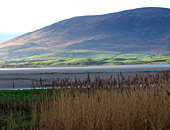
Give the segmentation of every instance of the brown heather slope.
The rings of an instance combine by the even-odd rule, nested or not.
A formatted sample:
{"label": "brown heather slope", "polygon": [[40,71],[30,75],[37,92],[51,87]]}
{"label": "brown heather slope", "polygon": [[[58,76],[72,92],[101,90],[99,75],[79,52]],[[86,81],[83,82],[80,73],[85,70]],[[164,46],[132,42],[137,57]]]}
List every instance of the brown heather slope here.
{"label": "brown heather slope", "polygon": [[16,52],[24,48],[24,52],[30,52],[29,48],[33,48],[31,51],[36,51],[36,55],[45,50],[68,49],[89,49],[93,50],[116,51],[124,52],[145,51],[165,51],[170,49],[170,9],[164,8],[155,8],[142,8],[124,11],[121,12],[102,15],[90,16],[86,16],[76,17],[58,22],[51,25],[35,31],[23,35],[10,40],[6,42],[0,44],[0,52],[8,54],[12,52]]}

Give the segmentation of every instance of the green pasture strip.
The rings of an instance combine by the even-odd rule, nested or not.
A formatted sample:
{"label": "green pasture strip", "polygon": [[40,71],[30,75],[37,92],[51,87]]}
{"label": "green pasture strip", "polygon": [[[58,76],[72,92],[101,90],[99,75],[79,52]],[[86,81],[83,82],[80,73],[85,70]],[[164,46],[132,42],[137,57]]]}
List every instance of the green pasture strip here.
{"label": "green pasture strip", "polygon": [[14,100],[27,100],[31,99],[32,95],[37,93],[41,91],[39,90],[33,90],[35,91],[27,90],[0,90],[0,100],[2,101],[7,100],[7,99],[11,101]]}
{"label": "green pasture strip", "polygon": [[145,58],[112,58],[78,58],[74,59],[70,59],[56,60],[51,60],[35,62],[31,62],[11,63],[5,64],[6,67],[44,67],[48,66],[52,67],[59,66],[72,66],[76,65],[80,66],[87,65],[108,65],[130,64],[169,64],[170,62],[170,58],[151,58],[153,59]]}
{"label": "green pasture strip", "polygon": [[47,67],[66,66],[75,66],[94,65],[113,65],[132,64],[169,64],[170,62],[170,57],[168,56],[169,52],[163,52],[165,53],[157,52],[135,52],[131,53],[115,52],[105,51],[85,50],[74,50],[65,49],[61,50],[54,50],[49,53],[49,52],[44,54],[36,55],[24,58],[21,58],[4,61],[1,61],[0,64],[1,67]]}
{"label": "green pasture strip", "polygon": [[28,61],[32,60],[36,60],[41,59],[41,60],[45,58],[51,58],[49,59],[54,58],[52,59],[59,58],[69,58],[67,57],[72,58],[95,58],[108,57],[112,57],[116,55],[120,54],[120,52],[115,52],[103,51],[87,50],[70,50],[65,49],[61,50],[56,50],[49,53],[48,53],[37,55],[32,56],[24,58],[21,58],[9,60],[7,61],[13,61],[13,60],[17,61],[22,60]]}
{"label": "green pasture strip", "polygon": [[[52,91],[52,89],[33,89],[29,90],[0,90],[0,101],[8,101],[6,100],[15,101],[27,101],[33,99],[31,100],[37,99],[41,99],[44,93],[45,94],[48,90],[48,93],[51,93]],[[56,91],[58,92],[61,90]]]}

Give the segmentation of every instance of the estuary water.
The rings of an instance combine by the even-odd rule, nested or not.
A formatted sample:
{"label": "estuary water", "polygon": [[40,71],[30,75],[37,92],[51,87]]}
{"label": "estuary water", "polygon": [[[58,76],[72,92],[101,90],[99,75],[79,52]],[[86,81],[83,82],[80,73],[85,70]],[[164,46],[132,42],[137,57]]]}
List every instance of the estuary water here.
{"label": "estuary water", "polygon": [[126,65],[106,66],[97,66],[69,67],[53,67],[33,68],[0,68],[0,90],[17,89],[30,89],[32,84],[32,81],[37,82],[39,82],[41,76],[42,81],[47,84],[52,82],[53,79],[60,78],[69,78],[74,80],[75,77],[80,79],[84,79],[87,78],[87,75],[90,74],[90,78],[93,80],[95,77],[108,78],[112,75],[113,76],[117,76],[120,72],[126,77],[135,75],[139,73],[147,74],[149,73],[153,74],[160,71],[170,70],[170,64],[165,64],[161,65]]}
{"label": "estuary water", "polygon": [[53,69],[51,70],[58,69],[56,70],[65,69],[69,69],[67,70],[72,69],[103,69],[114,68],[112,69],[119,68],[150,68],[157,67],[159,68],[170,67],[170,64],[158,64],[154,65],[156,64],[151,65],[153,64],[147,65],[147,64],[145,65],[122,65],[106,66],[83,66],[67,67],[49,67],[33,68],[0,68],[0,70],[49,70]]}

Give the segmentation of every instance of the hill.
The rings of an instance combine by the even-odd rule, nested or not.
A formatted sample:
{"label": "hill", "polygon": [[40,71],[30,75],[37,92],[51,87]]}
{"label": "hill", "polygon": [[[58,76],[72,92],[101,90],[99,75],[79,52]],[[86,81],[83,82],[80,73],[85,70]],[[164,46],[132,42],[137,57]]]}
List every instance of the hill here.
{"label": "hill", "polygon": [[[0,44],[0,53],[1,59],[10,59],[19,58],[50,53],[54,51],[63,50],[69,51],[76,50],[86,50],[110,52],[131,53],[147,52],[160,53],[169,51],[170,47],[170,9],[164,8],[159,8],[151,7],[149,8],[141,8],[114,13],[107,14],[103,15],[89,16],[82,16],[64,20],[45,27],[36,31],[25,34]],[[85,57],[89,57],[92,55],[88,53],[88,55],[85,54]],[[62,52],[63,54],[67,52]]]}

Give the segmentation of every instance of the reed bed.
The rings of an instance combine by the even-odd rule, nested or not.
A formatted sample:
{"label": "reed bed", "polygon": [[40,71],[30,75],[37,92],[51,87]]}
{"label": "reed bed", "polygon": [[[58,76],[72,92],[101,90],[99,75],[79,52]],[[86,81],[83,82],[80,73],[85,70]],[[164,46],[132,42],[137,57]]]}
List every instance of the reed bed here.
{"label": "reed bed", "polygon": [[[111,76],[109,79],[103,79],[97,76],[94,81],[90,79],[90,75],[88,75],[86,79],[82,80],[76,78],[72,80],[68,78],[60,79],[59,78],[53,79],[52,83],[43,83],[41,77],[39,83],[32,83],[31,98],[26,100],[21,100],[17,99],[12,101],[6,95],[5,101],[0,101],[1,113],[0,123],[1,129],[50,129],[48,130],[61,129],[68,130],[72,129],[76,130],[83,129],[87,130],[96,129],[102,130],[106,129],[135,130],[158,130],[156,129],[166,130],[170,130],[170,71],[155,73],[146,75],[142,74],[137,74],[134,76],[125,78],[121,73],[116,77]],[[38,91],[34,89],[38,85],[41,89]]]}

